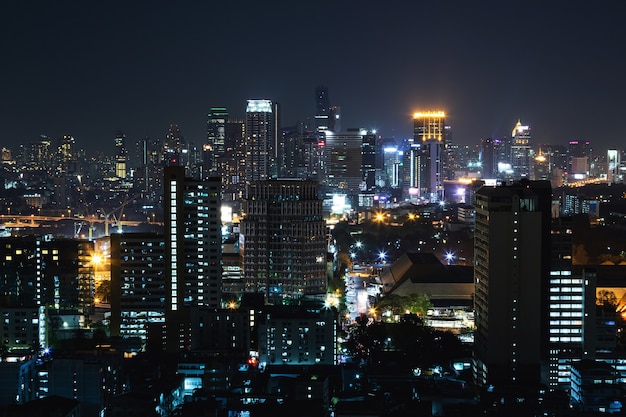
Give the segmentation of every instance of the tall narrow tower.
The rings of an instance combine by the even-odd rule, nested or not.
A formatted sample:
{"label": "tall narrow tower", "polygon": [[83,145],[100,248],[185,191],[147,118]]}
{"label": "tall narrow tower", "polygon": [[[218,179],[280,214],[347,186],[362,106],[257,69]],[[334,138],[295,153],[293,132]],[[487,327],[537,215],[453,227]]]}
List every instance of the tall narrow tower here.
{"label": "tall narrow tower", "polygon": [[166,277],[168,298],[166,304],[167,347],[171,352],[188,347],[188,337],[189,309],[205,306],[212,307],[219,307],[221,302],[221,226],[220,222],[221,188],[221,181],[219,177],[213,177],[206,180],[198,180],[186,177],[184,166],[170,166],[165,168],[164,186],[165,190],[165,225]]}
{"label": "tall narrow tower", "polygon": [[266,180],[272,178],[276,178],[277,174],[278,131],[279,127],[278,114],[278,106],[270,100],[262,99],[248,100],[246,111],[245,133],[246,137],[246,180],[248,183],[252,181]]}
{"label": "tall narrow tower", "polygon": [[514,175],[518,178],[530,178],[532,167],[531,130],[529,126],[522,125],[519,119],[512,132],[511,147],[511,163]]}
{"label": "tall narrow tower", "polygon": [[219,176],[218,163],[219,159],[224,157],[226,150],[226,125],[228,122],[228,110],[224,107],[212,107],[208,115],[207,126],[207,142],[204,151],[204,162],[205,172],[202,174],[206,176],[210,173],[218,173]]}
{"label": "tall narrow tower", "polygon": [[117,131],[115,135],[115,146],[116,150],[115,155],[115,173],[116,177],[121,179],[126,178],[127,174],[127,162],[128,152],[126,146],[126,140],[125,135],[122,131]]}
{"label": "tall narrow tower", "polygon": [[550,274],[550,255],[551,187],[549,181],[523,181],[507,186],[491,187],[483,186],[476,193],[475,264],[475,316],[476,325],[474,355],[474,375],[478,384],[540,384],[541,368],[547,362],[548,330],[548,289]]}
{"label": "tall narrow tower", "polygon": [[414,143],[421,143],[420,152],[420,195],[428,199],[432,202],[441,201],[444,199],[443,172],[445,133],[445,113],[442,111],[430,111],[428,112],[418,112],[414,114]]}

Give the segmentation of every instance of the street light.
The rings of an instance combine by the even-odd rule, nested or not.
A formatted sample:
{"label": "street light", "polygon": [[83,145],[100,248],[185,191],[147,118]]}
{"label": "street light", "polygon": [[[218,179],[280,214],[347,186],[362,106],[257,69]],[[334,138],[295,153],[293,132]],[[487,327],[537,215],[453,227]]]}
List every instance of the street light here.
{"label": "street light", "polygon": [[450,264],[450,262],[454,260],[454,253],[450,252],[446,252],[445,256],[445,260]]}

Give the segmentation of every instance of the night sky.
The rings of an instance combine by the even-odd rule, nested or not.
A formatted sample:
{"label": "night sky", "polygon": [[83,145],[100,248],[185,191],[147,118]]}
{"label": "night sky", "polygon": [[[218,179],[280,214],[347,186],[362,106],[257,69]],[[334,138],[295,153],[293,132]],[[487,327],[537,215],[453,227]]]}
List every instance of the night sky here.
{"label": "night sky", "polygon": [[291,125],[315,114],[315,86],[328,85],[331,103],[341,107],[342,127],[376,128],[385,137],[405,138],[412,135],[412,113],[417,110],[446,110],[456,143],[474,144],[482,137],[509,135],[518,118],[531,125],[536,143],[564,144],[573,139],[589,139],[597,153],[609,147],[625,148],[624,121],[626,114],[626,3],[619,1],[367,1],[170,1],[141,2],[43,1],[10,0],[2,2],[0,32],[0,147],[33,142],[43,133],[54,139],[71,133],[80,147],[112,153],[115,130],[123,130],[131,142],[144,137],[163,138],[170,123],[177,123],[186,139],[201,144],[206,138],[206,114],[211,106],[227,106],[232,116],[243,117],[247,98],[267,98],[281,102],[283,126]]}

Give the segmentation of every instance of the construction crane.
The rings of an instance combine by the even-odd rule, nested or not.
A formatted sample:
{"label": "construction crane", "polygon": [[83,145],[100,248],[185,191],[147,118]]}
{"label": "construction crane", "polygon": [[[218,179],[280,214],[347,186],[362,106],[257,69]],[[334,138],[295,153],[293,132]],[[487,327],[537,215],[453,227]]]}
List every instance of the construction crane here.
{"label": "construction crane", "polygon": [[[105,223],[105,230],[104,235],[109,237],[109,230],[110,218],[112,217],[114,222],[117,223],[118,233],[122,233],[123,225],[122,221],[123,211],[128,202],[135,198],[134,196],[129,199],[127,194],[121,205],[109,212],[103,212]],[[119,219],[114,215],[119,211]]]}

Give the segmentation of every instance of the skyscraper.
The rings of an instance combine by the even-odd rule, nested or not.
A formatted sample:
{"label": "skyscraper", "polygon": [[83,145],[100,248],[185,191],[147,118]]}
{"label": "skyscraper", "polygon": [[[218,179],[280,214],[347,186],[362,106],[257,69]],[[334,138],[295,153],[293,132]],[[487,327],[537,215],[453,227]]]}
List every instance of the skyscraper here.
{"label": "skyscraper", "polygon": [[496,149],[497,146],[493,138],[487,138],[485,139],[481,139],[481,152],[482,178],[495,178],[497,172]]}
{"label": "skyscraper", "polygon": [[325,131],[325,147],[327,166],[327,185],[332,188],[348,194],[356,195],[360,190],[361,182],[363,181],[362,164],[362,156],[363,138],[369,133],[363,129],[352,128],[344,132],[339,132]]}
{"label": "skyscraper", "polygon": [[316,103],[315,124],[316,131],[321,132],[329,129],[330,105],[330,101],[328,91],[328,86],[321,85],[315,88]]}
{"label": "skyscraper", "polygon": [[532,167],[531,130],[529,126],[522,125],[519,119],[512,132],[511,147],[511,163],[514,175],[518,178],[530,178]]}
{"label": "skyscraper", "polygon": [[223,157],[226,151],[226,124],[228,121],[228,110],[224,107],[211,107],[208,115],[207,126],[207,141],[205,151],[204,166],[206,172],[202,175],[208,176],[213,173],[218,172],[218,160]]}
{"label": "skyscraper", "polygon": [[535,385],[540,384],[541,366],[547,362],[548,324],[548,311],[547,300],[550,265],[550,249],[551,187],[548,181],[524,181],[507,186],[491,187],[484,186],[476,192],[475,265],[475,320],[476,324],[473,371],[478,384],[508,384],[515,383]]}
{"label": "skyscraper", "polygon": [[221,226],[220,222],[221,182],[219,177],[213,177],[206,180],[199,180],[186,177],[184,167],[166,167],[164,184],[165,192],[165,239],[167,282],[166,318],[168,351],[188,348],[188,333],[189,309],[200,306],[219,307],[221,302]]}
{"label": "skyscraper", "polygon": [[127,164],[128,152],[126,146],[126,140],[125,135],[122,131],[117,131],[115,135],[115,176],[120,179],[126,178],[127,174]]}
{"label": "skyscraper", "polygon": [[442,111],[430,111],[428,112],[418,112],[414,114],[414,143],[421,143],[420,152],[420,195],[430,200],[431,202],[442,201],[444,197],[443,173],[445,134],[445,113]]}
{"label": "skyscraper", "polygon": [[246,291],[264,293],[269,304],[288,303],[305,295],[326,293],[326,252],[325,223],[322,217],[322,200],[318,198],[318,182],[293,179],[252,182],[249,186],[243,209],[244,215],[240,225],[240,248],[243,258],[243,269]]}
{"label": "skyscraper", "polygon": [[265,180],[277,177],[278,144],[280,124],[279,126],[278,104],[266,99],[248,100],[246,111],[245,133],[246,137],[246,182]]}

